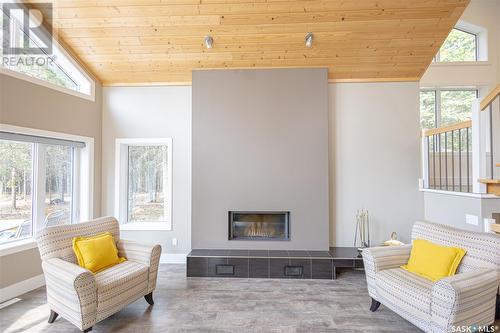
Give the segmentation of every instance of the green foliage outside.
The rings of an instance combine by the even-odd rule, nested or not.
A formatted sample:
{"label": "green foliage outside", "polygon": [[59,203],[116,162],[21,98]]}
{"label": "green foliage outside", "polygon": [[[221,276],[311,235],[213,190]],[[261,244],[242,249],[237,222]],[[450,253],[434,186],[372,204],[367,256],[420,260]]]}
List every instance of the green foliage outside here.
{"label": "green foliage outside", "polygon": [[166,175],[166,166],[167,147],[163,145],[158,146],[130,146],[128,151],[129,155],[128,164],[129,171],[128,184],[128,221],[165,221],[165,215],[164,178]]}
{"label": "green foliage outside", "polygon": [[428,129],[436,127],[436,121],[435,117],[436,109],[436,104],[435,91],[421,91],[420,96],[420,103],[421,125],[421,129]]}
{"label": "green foliage outside", "polygon": [[475,35],[456,29],[453,29],[450,33],[445,41],[441,47],[439,53],[439,61],[446,62],[471,61],[476,61],[476,39]]}

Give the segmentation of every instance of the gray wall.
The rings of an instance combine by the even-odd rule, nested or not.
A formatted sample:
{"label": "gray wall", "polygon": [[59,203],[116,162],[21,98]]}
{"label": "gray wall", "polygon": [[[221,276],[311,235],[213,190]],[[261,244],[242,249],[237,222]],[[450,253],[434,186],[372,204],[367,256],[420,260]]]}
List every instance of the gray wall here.
{"label": "gray wall", "polygon": [[[483,198],[439,193],[425,192],[425,219],[431,221],[447,224],[462,229],[477,231],[484,231],[484,218],[492,218],[492,213],[500,213],[500,198]],[[477,216],[479,221],[477,226],[466,223],[466,214]]]}
{"label": "gray wall", "polygon": [[[323,250],[328,249],[328,90],[326,69],[274,69],[270,70],[217,70],[193,72],[192,125],[192,248],[312,249]],[[287,242],[228,241],[228,214],[229,210],[283,210],[291,212],[291,240]]]}
{"label": "gray wall", "polygon": [[[99,217],[101,209],[101,121],[102,88],[96,81],[96,97],[94,102],[60,92],[5,75],[0,74],[0,122],[6,124],[92,137],[95,139],[94,152],[94,215]],[[12,284],[33,277],[42,273],[40,259],[36,249],[16,253],[11,255],[0,257],[0,289]],[[18,269],[7,272],[4,264],[13,262],[21,263],[30,269]]]}
{"label": "gray wall", "polygon": [[330,196],[331,244],[339,246],[352,246],[355,228],[355,216],[357,209],[364,208],[370,210],[372,245],[377,245],[388,239],[392,231],[397,232],[403,242],[409,242],[411,227],[416,220],[423,218],[423,198],[417,187],[420,173],[419,87],[417,81],[410,83],[353,83],[333,84],[329,86],[330,112]]}
{"label": "gray wall", "polygon": [[[173,216],[172,231],[121,231],[121,237],[138,241],[161,244],[164,253],[188,253],[191,247],[190,240],[190,135],[191,107],[191,87],[105,87],[104,91],[103,106],[103,181],[102,186],[103,192],[102,199],[103,215],[114,215],[115,141],[118,138],[173,138]],[[172,243],[173,238],[177,239],[178,245],[174,247]]]}

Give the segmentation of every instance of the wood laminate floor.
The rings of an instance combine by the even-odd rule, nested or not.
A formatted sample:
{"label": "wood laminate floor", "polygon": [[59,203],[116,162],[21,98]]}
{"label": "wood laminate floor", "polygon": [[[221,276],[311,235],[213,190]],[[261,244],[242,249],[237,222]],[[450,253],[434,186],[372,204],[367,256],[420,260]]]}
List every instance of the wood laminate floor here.
{"label": "wood laminate floor", "polygon": [[[369,312],[370,299],[367,293],[366,283],[363,271],[346,271],[340,273],[337,280],[234,279],[230,278],[186,278],[185,265],[168,265],[160,265],[158,284],[154,294],[155,305],[151,307],[141,298],[118,313],[94,326],[93,332],[229,332],[343,332],[421,332],[417,328],[382,305],[376,313]],[[60,317],[52,324],[47,323],[49,309],[46,303],[45,288],[40,288],[19,297],[23,300],[0,310],[0,332],[9,333],[34,332],[80,332],[73,325]]]}

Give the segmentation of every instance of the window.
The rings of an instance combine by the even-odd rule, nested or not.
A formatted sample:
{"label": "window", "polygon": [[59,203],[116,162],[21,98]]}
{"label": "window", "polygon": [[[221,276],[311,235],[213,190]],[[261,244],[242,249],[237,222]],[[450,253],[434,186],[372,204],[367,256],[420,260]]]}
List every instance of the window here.
{"label": "window", "polygon": [[445,88],[441,89],[423,89],[420,93],[420,106],[421,128],[426,129],[445,126],[471,119],[471,110],[474,100],[478,98],[478,91],[474,89],[460,88]]}
{"label": "window", "polygon": [[435,58],[435,61],[440,62],[453,62],[474,61],[478,61],[478,35],[455,28],[450,33],[441,47]]}
{"label": "window", "polygon": [[75,141],[51,137],[22,134],[1,129],[0,134],[0,202],[0,244],[28,238],[36,235],[37,231],[45,227],[76,222],[83,218],[88,219],[91,215],[89,209],[88,200],[78,200],[90,194],[90,186],[83,186],[91,179],[88,157],[94,143],[88,138],[83,138],[84,141]]}
{"label": "window", "polygon": [[172,186],[172,139],[117,139],[116,144],[116,187],[115,210],[124,230],[171,230],[171,222],[172,200],[171,196]]}
{"label": "window", "polygon": [[[2,60],[0,64],[0,68],[2,73],[37,83],[48,87],[92,100],[94,99],[94,82],[85,72],[53,38],[49,36],[52,43],[52,53],[32,54],[4,54],[4,49],[1,47],[0,54]],[[0,26],[1,28],[4,20],[8,20],[10,25],[10,46],[15,47],[21,47],[23,42],[23,37],[27,36],[30,46],[41,48],[46,44],[34,34],[27,35],[23,29],[23,14],[18,10],[13,10],[8,13],[0,10]],[[4,38],[2,29],[0,29],[0,42],[3,45]],[[30,15],[30,25],[32,20]]]}

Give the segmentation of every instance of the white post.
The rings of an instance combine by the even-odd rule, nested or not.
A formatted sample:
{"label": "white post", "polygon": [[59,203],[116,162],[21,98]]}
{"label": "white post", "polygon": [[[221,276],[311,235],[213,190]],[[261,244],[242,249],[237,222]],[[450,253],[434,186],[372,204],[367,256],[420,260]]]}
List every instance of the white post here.
{"label": "white post", "polygon": [[485,128],[481,118],[480,102],[478,98],[473,102],[472,109],[472,177],[473,193],[486,193],[486,184],[482,184],[477,180],[486,177],[486,165]]}
{"label": "white post", "polygon": [[429,158],[429,152],[428,147],[429,137],[425,136],[423,130],[422,132],[421,144],[422,160],[422,188],[426,189],[429,188],[430,179],[429,178],[429,161],[428,156]]}

